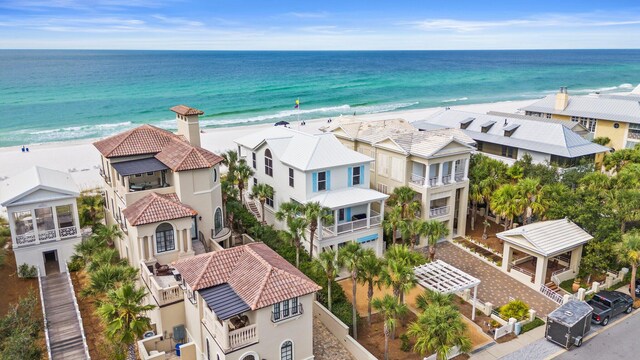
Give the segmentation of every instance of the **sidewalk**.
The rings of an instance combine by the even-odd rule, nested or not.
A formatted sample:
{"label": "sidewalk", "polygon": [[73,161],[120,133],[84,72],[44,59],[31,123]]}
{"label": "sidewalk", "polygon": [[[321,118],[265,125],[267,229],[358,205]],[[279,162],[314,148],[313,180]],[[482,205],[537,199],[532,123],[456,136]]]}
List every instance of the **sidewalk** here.
{"label": "sidewalk", "polygon": [[[545,327],[544,325],[536,328],[526,333],[521,335],[514,339],[505,343],[499,344],[497,343],[477,353],[471,355],[470,359],[477,360],[491,360],[500,359],[512,353],[517,352],[527,346],[540,340],[544,341]],[[554,345],[552,353],[557,352],[557,346]],[[525,357],[521,357],[517,359],[525,359]],[[537,357],[534,359],[541,359],[541,357]]]}

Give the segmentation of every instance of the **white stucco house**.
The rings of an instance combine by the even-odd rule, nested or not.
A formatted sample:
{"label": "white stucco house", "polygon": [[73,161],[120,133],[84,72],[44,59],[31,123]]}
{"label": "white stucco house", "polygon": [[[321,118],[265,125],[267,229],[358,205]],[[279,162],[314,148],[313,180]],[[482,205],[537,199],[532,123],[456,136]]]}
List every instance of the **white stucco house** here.
{"label": "white stucco house", "polygon": [[[310,202],[318,202],[331,210],[335,221],[331,224],[320,224],[313,246],[315,255],[328,247],[336,248],[347,242],[356,241],[366,248],[373,248],[379,256],[383,253],[383,233],[381,224],[384,214],[384,205],[388,195],[370,188],[370,166],[374,159],[370,157],[344,147],[333,134],[310,134],[284,127],[274,127],[236,139],[239,154],[255,172],[254,176],[250,179],[248,193],[255,184],[266,183],[274,188],[274,198],[267,200],[265,208],[265,221],[279,228],[285,228],[286,224],[276,221],[275,215],[282,203],[293,201],[303,204]],[[310,244],[307,237],[303,245],[308,251]]]}
{"label": "white stucco house", "polygon": [[26,264],[38,267],[42,276],[65,271],[65,262],[69,261],[74,252],[74,246],[81,241],[81,236],[76,199],[80,193],[79,188],[68,173],[41,167],[33,167],[19,174],[0,183],[0,204],[6,208],[10,227],[13,248],[17,265]]}

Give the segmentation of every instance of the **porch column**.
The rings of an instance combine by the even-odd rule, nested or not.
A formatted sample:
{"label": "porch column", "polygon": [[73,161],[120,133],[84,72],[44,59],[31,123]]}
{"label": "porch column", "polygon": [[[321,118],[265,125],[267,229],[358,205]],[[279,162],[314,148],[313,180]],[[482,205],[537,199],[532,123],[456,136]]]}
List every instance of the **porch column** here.
{"label": "porch column", "polygon": [[149,258],[146,260],[150,261],[154,259],[154,256],[155,254],[153,242],[154,242],[154,235],[152,235],[148,237],[148,242]]}
{"label": "porch column", "polygon": [[367,218],[367,228],[370,228],[370,224],[371,208],[371,203],[367,203],[367,210],[366,214]]}
{"label": "porch column", "polygon": [[175,242],[177,245],[178,249],[180,253],[184,253],[184,250],[182,242],[182,235],[180,230],[176,230],[175,232],[175,236],[176,236]]}
{"label": "porch column", "polygon": [[189,230],[185,229],[183,231],[186,243],[187,243],[187,252],[192,252],[192,240],[190,235]]}
{"label": "porch column", "polygon": [[30,210],[32,221],[31,219],[33,230],[33,231],[35,238],[35,242],[36,244],[40,244],[38,228],[37,223],[36,214],[34,209],[32,209]]}
{"label": "porch column", "polygon": [[535,279],[534,283],[537,288],[541,287],[540,286],[545,284],[545,280],[547,271],[548,260],[546,257],[542,256],[537,256],[536,266]]}
{"label": "porch column", "polygon": [[383,219],[384,221],[385,204],[385,200],[381,200],[380,205],[380,209],[381,223]]}
{"label": "porch column", "polygon": [[454,160],[452,160],[451,163],[452,164],[451,169],[451,183],[455,183],[456,181],[455,177],[456,169],[456,161]]}
{"label": "porch column", "polygon": [[[318,234],[318,239],[321,240],[323,239],[323,231],[324,225],[322,220],[319,216],[317,220],[319,226],[318,227],[317,236]],[[312,241],[310,241],[310,246],[313,241],[313,239],[311,239]]]}
{"label": "porch column", "polygon": [[144,237],[137,237],[137,250],[138,256],[137,260],[143,259],[145,258],[144,249]]}
{"label": "porch column", "polygon": [[463,164],[464,169],[464,173],[463,180],[466,181],[468,180],[468,175],[469,163],[468,159],[465,159],[464,162],[464,166]]}
{"label": "porch column", "polygon": [[72,205],[72,216],[74,220],[74,223],[76,227],[78,232],[78,237],[80,234],[80,230],[81,230],[79,221],[77,204],[76,201],[73,201],[71,205]]}
{"label": "porch column", "polygon": [[60,234],[59,230],[58,219],[57,215],[56,206],[52,206],[52,213],[54,225],[56,239],[59,240],[60,238]]}
{"label": "porch column", "polygon": [[222,327],[223,327],[222,331],[223,335],[221,341],[223,350],[226,350],[230,348],[229,343],[229,320],[223,320],[223,322]]}
{"label": "porch column", "polygon": [[503,272],[508,272],[509,268],[509,264],[511,263],[512,250],[509,244],[505,242],[504,241],[503,250],[503,256],[502,265],[501,267]]}
{"label": "porch column", "polygon": [[571,251],[570,265],[570,269],[576,272],[578,271],[581,259],[583,247],[583,245],[580,245],[580,246],[576,248]]}
{"label": "porch column", "polygon": [[475,319],[476,307],[477,294],[477,291],[478,285],[474,286],[474,291],[472,307],[472,321],[476,320]]}
{"label": "porch column", "polygon": [[150,257],[149,254],[149,245],[148,236],[144,236],[142,237],[143,249],[143,253],[141,254],[144,261],[148,261]]}
{"label": "porch column", "polygon": [[436,185],[441,186],[439,185],[443,185],[443,168],[444,163],[442,162],[440,163],[439,164],[439,170],[437,178],[437,182]]}
{"label": "porch column", "polygon": [[338,217],[339,209],[335,209],[337,210],[334,210],[334,234],[337,235],[338,221]]}

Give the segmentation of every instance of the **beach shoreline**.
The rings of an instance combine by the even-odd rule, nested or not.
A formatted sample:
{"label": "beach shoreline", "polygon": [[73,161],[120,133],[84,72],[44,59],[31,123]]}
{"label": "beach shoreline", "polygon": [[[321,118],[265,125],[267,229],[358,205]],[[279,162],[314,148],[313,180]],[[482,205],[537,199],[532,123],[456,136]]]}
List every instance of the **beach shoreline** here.
{"label": "beach shoreline", "polygon": [[[22,152],[20,146],[0,148],[0,186],[3,180],[36,165],[69,172],[81,189],[88,189],[102,186],[102,179],[99,174],[99,153],[92,144],[96,139],[87,139],[45,143],[29,145],[29,152]],[[201,141],[202,147],[215,153],[219,154],[227,150],[237,148],[233,140],[249,133],[262,130],[274,125],[270,123],[208,129],[203,129],[201,133]],[[398,118],[402,118],[410,122],[422,120],[447,107],[437,107],[394,111],[357,115],[356,119],[365,121]],[[497,111],[515,113],[521,108],[537,100],[533,100],[503,101],[497,102],[447,106],[452,109],[480,113],[485,113],[489,111]],[[321,133],[320,128],[327,124],[327,117],[310,120],[305,120],[306,125],[302,126],[300,122],[293,122],[289,127],[311,133]]]}

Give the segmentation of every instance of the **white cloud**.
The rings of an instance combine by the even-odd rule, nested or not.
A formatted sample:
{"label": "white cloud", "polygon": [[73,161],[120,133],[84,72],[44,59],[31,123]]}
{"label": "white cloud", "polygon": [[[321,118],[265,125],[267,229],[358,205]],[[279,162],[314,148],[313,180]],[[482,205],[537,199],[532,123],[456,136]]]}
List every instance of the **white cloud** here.
{"label": "white cloud", "polygon": [[324,11],[319,11],[321,12],[291,12],[284,14],[283,13],[283,17],[292,17],[304,19],[326,18],[329,14],[328,13]]}

